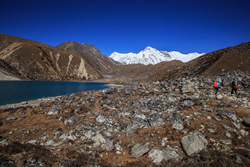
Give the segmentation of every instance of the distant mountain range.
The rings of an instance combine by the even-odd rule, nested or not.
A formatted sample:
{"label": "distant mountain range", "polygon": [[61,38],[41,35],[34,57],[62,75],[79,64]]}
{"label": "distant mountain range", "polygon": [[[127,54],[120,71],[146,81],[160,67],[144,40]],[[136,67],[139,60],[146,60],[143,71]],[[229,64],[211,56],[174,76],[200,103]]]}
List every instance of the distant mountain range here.
{"label": "distant mountain range", "polygon": [[196,58],[205,54],[206,53],[201,53],[201,54],[194,52],[196,53],[183,54],[179,52],[175,51],[168,52],[166,51],[160,51],[156,49],[149,46],[143,50],[136,54],[137,53],[130,53],[124,54],[116,52],[112,53],[110,56],[112,59],[125,65],[126,64],[142,64],[147,65],[152,64],[154,65],[159,63],[165,61],[179,60],[183,62],[187,62],[192,60]]}
{"label": "distant mountain range", "polygon": [[184,63],[178,60],[166,61],[159,63],[155,65],[133,64],[118,66],[109,69],[106,74],[114,77],[118,82],[120,81],[129,82],[133,81],[146,82],[144,81],[150,82],[154,81],[174,78],[181,77],[201,75],[206,76],[210,76],[222,73],[227,72],[238,70],[245,71],[250,71],[250,42],[239,44],[239,45],[218,50],[211,52],[196,58],[188,62]]}
{"label": "distant mountain range", "polygon": [[[77,80],[81,81],[88,80],[95,80],[102,79],[103,82],[144,82],[148,82],[179,77],[202,75],[206,76],[210,76],[218,74],[237,70],[246,71],[250,71],[250,42],[243,43],[236,46],[226,48],[214,51],[203,55],[196,53],[184,54],[177,52],[173,52],[159,51],[151,47],[147,47],[142,51],[137,54],[132,53],[126,54],[113,53],[110,57],[104,55],[93,45],[79,43],[72,41],[65,42],[55,47],[42,43],[26,39],[0,34],[0,80],[22,79],[27,80],[66,80],[64,81]],[[121,65],[118,61],[128,65]]]}

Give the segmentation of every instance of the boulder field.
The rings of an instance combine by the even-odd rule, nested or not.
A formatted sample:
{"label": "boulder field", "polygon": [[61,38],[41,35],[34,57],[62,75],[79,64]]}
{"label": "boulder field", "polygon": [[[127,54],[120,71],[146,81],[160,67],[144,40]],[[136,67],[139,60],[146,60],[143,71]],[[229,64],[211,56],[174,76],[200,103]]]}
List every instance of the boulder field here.
{"label": "boulder field", "polygon": [[[121,87],[113,87],[103,90],[84,92],[52,98],[41,99],[35,102],[18,105],[0,107],[0,166],[56,166],[60,167],[79,166],[250,166],[250,160],[250,100],[249,84],[250,78],[249,72],[234,71],[229,73],[223,73],[219,75],[208,77],[201,76],[181,78],[173,80],[141,84],[125,85]],[[239,81],[238,95],[231,95],[230,84],[233,78]],[[223,85],[216,96],[212,85],[214,80],[222,81]]]}

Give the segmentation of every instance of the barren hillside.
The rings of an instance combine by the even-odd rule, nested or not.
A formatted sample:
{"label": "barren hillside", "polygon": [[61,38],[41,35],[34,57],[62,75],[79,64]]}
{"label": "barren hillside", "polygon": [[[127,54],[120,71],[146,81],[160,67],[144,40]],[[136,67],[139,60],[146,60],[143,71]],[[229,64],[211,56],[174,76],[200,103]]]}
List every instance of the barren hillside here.
{"label": "barren hillside", "polygon": [[6,66],[9,72],[17,74],[16,76],[24,79],[35,80],[83,80],[98,79],[102,77],[99,72],[92,68],[84,58],[76,54],[67,53],[48,45],[38,42],[6,35],[0,33],[0,51],[1,67],[6,70]]}

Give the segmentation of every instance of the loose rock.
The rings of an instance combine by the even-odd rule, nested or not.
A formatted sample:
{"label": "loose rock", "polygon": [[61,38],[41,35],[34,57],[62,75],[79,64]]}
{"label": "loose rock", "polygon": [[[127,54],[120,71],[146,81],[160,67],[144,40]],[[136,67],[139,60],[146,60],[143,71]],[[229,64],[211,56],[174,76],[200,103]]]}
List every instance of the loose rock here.
{"label": "loose rock", "polygon": [[181,139],[181,143],[186,154],[189,156],[195,155],[197,153],[206,148],[207,144],[208,144],[207,141],[203,135],[199,132],[196,132],[192,133],[192,131],[189,135],[185,136]]}

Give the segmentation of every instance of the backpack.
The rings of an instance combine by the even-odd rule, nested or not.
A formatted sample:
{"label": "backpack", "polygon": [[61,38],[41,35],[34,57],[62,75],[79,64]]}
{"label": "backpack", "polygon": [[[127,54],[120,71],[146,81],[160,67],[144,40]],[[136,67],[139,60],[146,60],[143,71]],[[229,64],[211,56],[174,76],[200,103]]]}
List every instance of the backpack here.
{"label": "backpack", "polygon": [[215,88],[220,88],[220,82],[218,81],[214,81],[213,86]]}
{"label": "backpack", "polygon": [[238,81],[236,80],[235,79],[232,83],[232,87],[235,89],[238,89]]}

